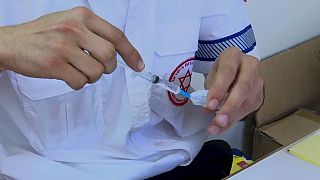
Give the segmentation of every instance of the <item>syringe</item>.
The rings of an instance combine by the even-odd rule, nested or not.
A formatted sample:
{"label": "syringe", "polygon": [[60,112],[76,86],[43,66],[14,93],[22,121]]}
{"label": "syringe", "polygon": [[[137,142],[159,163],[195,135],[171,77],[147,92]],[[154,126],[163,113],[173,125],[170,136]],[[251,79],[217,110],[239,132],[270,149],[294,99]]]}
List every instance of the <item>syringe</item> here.
{"label": "syringe", "polygon": [[[191,100],[194,105],[198,105],[201,106],[206,107],[207,103],[207,97],[208,91],[206,90],[199,90],[192,93],[191,94],[183,90],[177,85],[165,79],[163,79],[156,75],[150,72],[148,72],[144,70],[141,72],[136,72],[130,69],[132,72],[132,76],[135,77],[137,76],[141,77],[146,80],[153,83],[170,92],[175,94],[179,94]],[[127,65],[123,62],[122,61],[118,61],[118,64],[123,67],[127,69],[129,69]]]}

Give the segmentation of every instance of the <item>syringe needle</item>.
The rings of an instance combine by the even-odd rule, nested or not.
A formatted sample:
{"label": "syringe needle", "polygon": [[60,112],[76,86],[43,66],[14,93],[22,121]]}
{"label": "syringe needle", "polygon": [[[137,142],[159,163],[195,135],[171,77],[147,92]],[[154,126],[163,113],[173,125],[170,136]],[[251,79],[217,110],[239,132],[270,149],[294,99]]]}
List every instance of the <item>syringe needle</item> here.
{"label": "syringe needle", "polygon": [[159,77],[155,75],[150,72],[148,72],[144,70],[140,72],[136,72],[131,69],[123,62],[118,60],[118,62],[117,60],[119,66],[126,68],[124,69],[128,69],[132,71],[132,77],[136,77],[137,76],[142,77],[142,78],[155,84],[156,83],[158,83],[160,79]]}

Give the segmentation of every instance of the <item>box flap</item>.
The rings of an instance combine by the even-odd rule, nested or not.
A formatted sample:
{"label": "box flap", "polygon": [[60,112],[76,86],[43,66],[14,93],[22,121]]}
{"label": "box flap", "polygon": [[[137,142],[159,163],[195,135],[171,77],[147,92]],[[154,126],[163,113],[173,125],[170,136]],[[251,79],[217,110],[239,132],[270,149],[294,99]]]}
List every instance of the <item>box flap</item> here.
{"label": "box flap", "polygon": [[291,143],[320,128],[320,115],[306,110],[301,110],[289,116],[271,124],[264,126],[260,128],[261,132],[269,136],[269,137],[277,142],[282,145],[287,145]]}
{"label": "box flap", "polygon": [[265,157],[269,154],[277,149],[281,148],[282,146],[281,144],[277,142],[272,139],[270,139],[270,137],[258,129],[254,129],[253,148],[252,155],[252,159],[255,161],[264,157]]}
{"label": "box flap", "polygon": [[316,38],[296,47],[274,56],[266,59],[261,64],[261,74],[265,82],[265,100],[256,117],[258,127],[283,117],[310,103],[320,98],[320,38]]}

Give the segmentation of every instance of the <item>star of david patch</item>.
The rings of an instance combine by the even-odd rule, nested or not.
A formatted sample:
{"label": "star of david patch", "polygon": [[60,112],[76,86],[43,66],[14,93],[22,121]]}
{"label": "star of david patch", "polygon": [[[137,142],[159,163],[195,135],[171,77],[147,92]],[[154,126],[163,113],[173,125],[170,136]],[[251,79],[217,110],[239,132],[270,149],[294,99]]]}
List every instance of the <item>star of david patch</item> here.
{"label": "star of david patch", "polygon": [[[180,86],[180,88],[187,92],[188,92],[189,89],[191,85],[192,73],[193,64],[195,59],[194,58],[190,58],[178,65],[177,67],[171,74],[169,81],[174,83]],[[170,98],[171,102],[177,106],[181,106],[185,105],[188,101],[188,99],[179,95],[174,94],[170,92],[168,92],[169,100]]]}

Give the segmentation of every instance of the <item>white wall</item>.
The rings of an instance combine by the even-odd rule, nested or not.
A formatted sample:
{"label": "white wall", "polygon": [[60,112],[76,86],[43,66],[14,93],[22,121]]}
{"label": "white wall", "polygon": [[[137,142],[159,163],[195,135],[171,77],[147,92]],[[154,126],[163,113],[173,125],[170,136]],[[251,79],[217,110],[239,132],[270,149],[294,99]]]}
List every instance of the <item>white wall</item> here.
{"label": "white wall", "polygon": [[[260,54],[262,58],[270,56],[287,49],[314,37],[320,35],[320,0],[248,0],[247,6],[255,33]],[[234,127],[219,136],[209,138],[212,139],[220,138],[229,142],[232,147],[241,149],[248,153],[250,152],[251,145],[250,126],[250,122],[240,122]],[[203,78],[196,74],[193,81],[196,88],[203,88]]]}
{"label": "white wall", "polygon": [[320,0],[248,0],[248,7],[249,13],[255,33],[259,49],[260,55],[264,58],[289,48],[295,45],[310,39],[316,36],[320,35]]}

